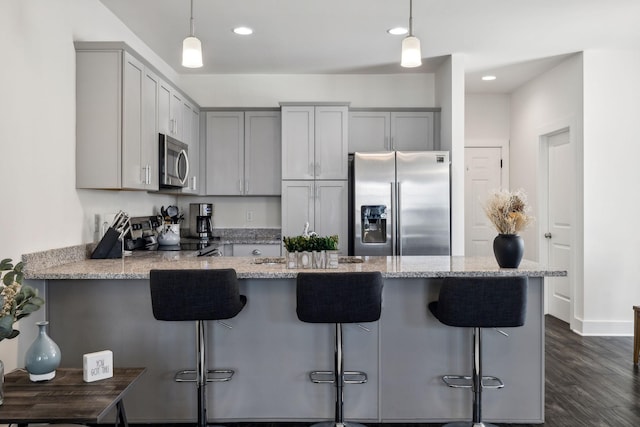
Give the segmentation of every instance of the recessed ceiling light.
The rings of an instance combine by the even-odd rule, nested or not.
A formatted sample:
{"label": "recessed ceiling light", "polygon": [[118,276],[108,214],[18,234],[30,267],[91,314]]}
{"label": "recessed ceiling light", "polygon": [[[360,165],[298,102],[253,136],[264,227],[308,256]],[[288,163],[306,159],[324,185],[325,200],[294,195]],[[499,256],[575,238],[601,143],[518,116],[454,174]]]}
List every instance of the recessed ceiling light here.
{"label": "recessed ceiling light", "polygon": [[233,31],[235,34],[242,35],[250,35],[254,32],[253,31],[251,28],[242,26],[241,27],[237,27],[233,29]]}
{"label": "recessed ceiling light", "polygon": [[392,35],[404,35],[408,33],[408,29],[403,27],[397,27],[389,29],[388,28],[387,32]]}
{"label": "recessed ceiling light", "polygon": [[496,76],[494,75],[484,75],[486,76],[482,76],[482,80],[485,81],[489,81],[496,80]]}

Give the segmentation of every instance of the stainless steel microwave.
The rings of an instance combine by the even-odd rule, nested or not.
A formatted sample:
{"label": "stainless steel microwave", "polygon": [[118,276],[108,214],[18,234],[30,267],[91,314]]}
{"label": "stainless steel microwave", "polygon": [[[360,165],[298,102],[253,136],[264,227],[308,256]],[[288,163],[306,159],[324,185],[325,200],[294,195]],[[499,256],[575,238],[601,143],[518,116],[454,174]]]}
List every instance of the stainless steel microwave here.
{"label": "stainless steel microwave", "polygon": [[187,182],[189,170],[188,145],[185,144],[165,134],[159,134],[159,154],[160,188],[183,188],[187,186]]}

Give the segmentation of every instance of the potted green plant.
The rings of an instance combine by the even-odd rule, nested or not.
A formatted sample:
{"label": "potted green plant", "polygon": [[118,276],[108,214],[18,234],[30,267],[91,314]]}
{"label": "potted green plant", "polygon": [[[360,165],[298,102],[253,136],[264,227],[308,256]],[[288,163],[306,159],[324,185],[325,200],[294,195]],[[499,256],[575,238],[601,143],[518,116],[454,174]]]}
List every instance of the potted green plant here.
{"label": "potted green plant", "polygon": [[[0,341],[4,339],[11,339],[17,337],[20,332],[14,328],[14,323],[36,311],[44,304],[44,300],[38,296],[38,291],[29,286],[21,284],[24,276],[23,271],[24,264],[21,261],[14,265],[11,259],[7,258],[0,261],[0,276],[2,280],[0,284]],[[4,377],[4,364],[0,359],[0,378]],[[0,404],[3,403],[3,395],[0,391]]]}
{"label": "potted green plant", "polygon": [[15,338],[20,332],[13,328],[14,323],[36,311],[44,304],[44,300],[38,296],[37,290],[26,285],[22,285],[23,277],[23,263],[19,262],[14,266],[11,259],[7,258],[0,261],[0,273],[2,276],[2,282],[0,286],[0,340]]}
{"label": "potted green plant", "polygon": [[335,253],[336,265],[337,268],[337,259],[338,239],[338,235],[326,236],[319,236],[315,233],[311,233],[307,236],[303,235],[288,237],[283,237],[283,242],[287,253],[286,258],[287,268],[326,268],[327,264],[327,252]]}

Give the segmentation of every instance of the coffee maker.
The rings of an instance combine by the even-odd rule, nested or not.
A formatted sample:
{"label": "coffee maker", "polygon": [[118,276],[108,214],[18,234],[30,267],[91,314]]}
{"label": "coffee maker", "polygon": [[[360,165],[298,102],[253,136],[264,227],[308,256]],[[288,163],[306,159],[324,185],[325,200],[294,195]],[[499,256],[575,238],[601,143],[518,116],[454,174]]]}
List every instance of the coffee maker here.
{"label": "coffee maker", "polygon": [[213,204],[209,203],[192,203],[190,206],[190,212],[189,221],[190,233],[192,237],[197,237],[203,240],[207,240],[212,237],[212,231],[213,227],[212,223],[213,209]]}

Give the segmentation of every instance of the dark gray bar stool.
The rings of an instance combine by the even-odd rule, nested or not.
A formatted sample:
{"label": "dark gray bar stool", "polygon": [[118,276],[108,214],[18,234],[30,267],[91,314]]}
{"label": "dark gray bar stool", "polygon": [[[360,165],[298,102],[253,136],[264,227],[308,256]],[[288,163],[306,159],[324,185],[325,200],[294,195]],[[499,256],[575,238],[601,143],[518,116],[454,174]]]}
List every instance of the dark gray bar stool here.
{"label": "dark gray bar stool", "polygon": [[[207,370],[206,365],[206,346],[205,321],[228,319],[236,316],[246,304],[246,296],[240,295],[235,269],[202,270],[150,270],[150,286],[153,315],[157,320],[170,321],[195,321],[196,327],[197,355],[196,370],[179,371],[174,378],[178,382],[197,382],[198,403],[197,426],[203,427],[207,426],[206,401],[206,383],[216,381],[229,381],[234,374],[234,370]],[[195,378],[186,378],[186,376],[195,374]],[[217,375],[209,378],[208,374]]]}
{"label": "dark gray bar stool", "polygon": [[446,375],[441,378],[449,387],[460,388],[471,388],[473,392],[473,416],[471,422],[456,422],[445,425],[451,427],[496,427],[491,424],[482,422],[482,388],[501,388],[505,386],[498,377],[482,376],[482,328],[520,327],[525,323],[528,278],[524,277],[472,277],[468,278],[456,277],[444,279],[438,301],[429,303],[428,308],[440,322],[448,326],[473,328],[473,351],[472,355],[473,369],[472,376]]}
{"label": "dark gray bar stool", "polygon": [[314,426],[335,426],[344,427],[363,426],[361,424],[344,421],[343,402],[343,394],[344,384],[366,383],[367,379],[366,373],[357,371],[344,371],[342,336],[342,323],[350,323],[373,322],[380,319],[383,281],[380,272],[354,272],[350,273],[297,273],[297,316],[301,321],[311,323],[335,323],[335,338],[334,371],[313,371],[308,375],[313,383],[333,383],[335,387],[335,415],[334,422],[325,422],[314,424]]}

